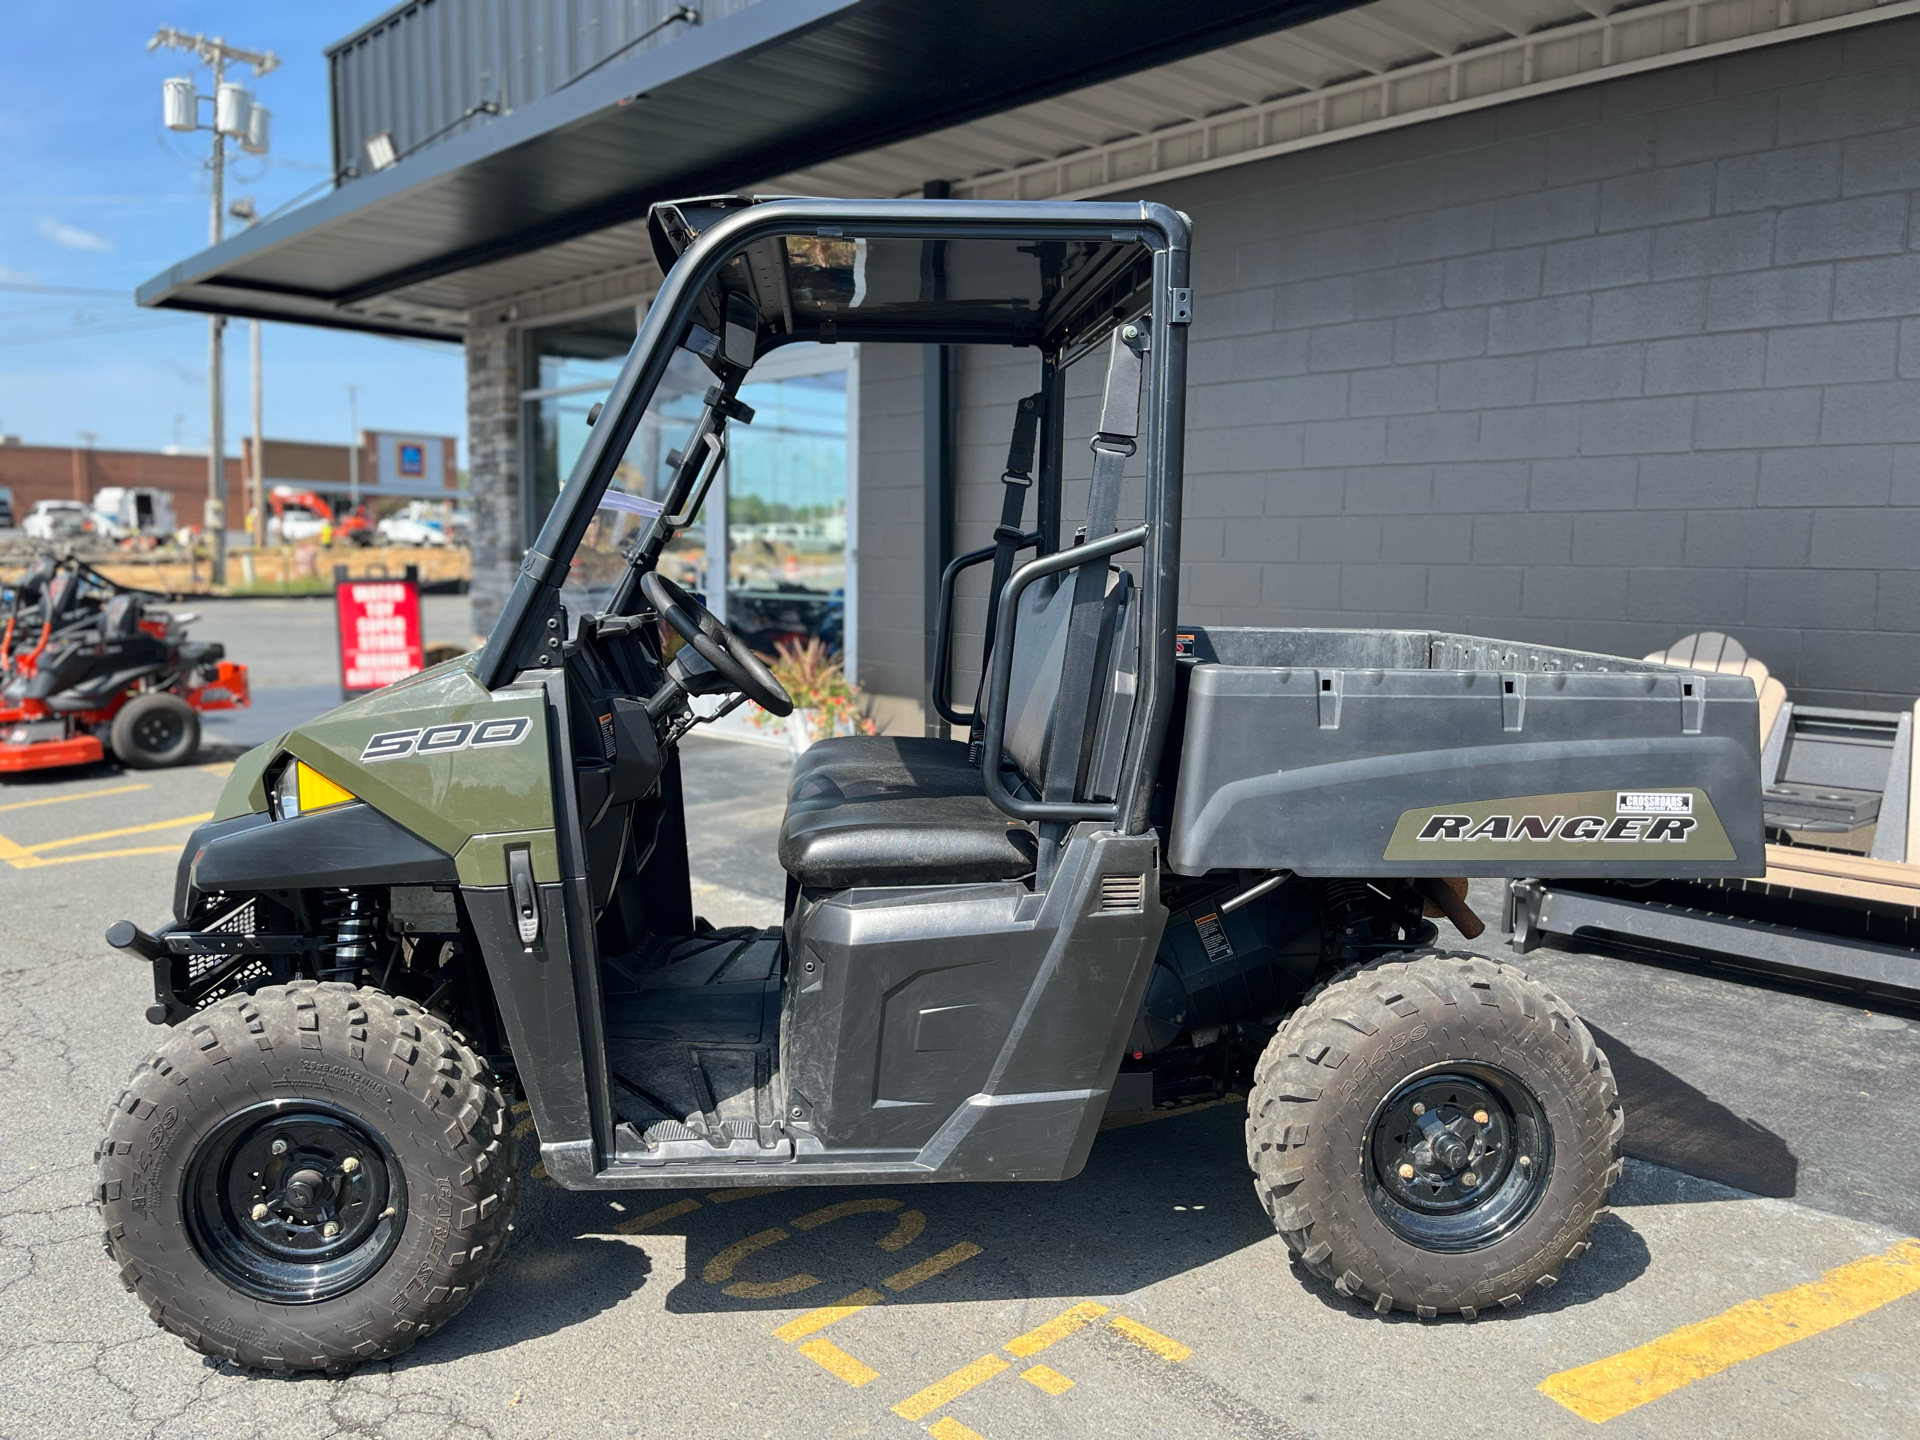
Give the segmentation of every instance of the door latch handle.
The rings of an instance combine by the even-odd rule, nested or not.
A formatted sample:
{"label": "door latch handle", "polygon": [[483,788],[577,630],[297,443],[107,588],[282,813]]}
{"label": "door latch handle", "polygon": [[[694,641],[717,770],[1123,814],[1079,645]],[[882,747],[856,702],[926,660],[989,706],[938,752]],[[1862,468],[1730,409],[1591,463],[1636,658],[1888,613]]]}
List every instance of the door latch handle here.
{"label": "door latch handle", "polygon": [[519,938],[524,946],[530,947],[536,943],[540,934],[539,896],[533,873],[530,850],[524,847],[515,847],[506,852],[510,886]]}

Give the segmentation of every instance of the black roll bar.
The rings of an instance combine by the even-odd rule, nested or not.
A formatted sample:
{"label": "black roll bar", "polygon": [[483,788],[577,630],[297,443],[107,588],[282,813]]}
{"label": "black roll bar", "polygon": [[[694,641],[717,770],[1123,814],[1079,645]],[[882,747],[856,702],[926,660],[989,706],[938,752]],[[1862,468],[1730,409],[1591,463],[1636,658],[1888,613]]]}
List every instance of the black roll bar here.
{"label": "black roll bar", "polygon": [[981,772],[987,797],[1005,814],[1031,822],[1069,822],[1081,820],[1119,821],[1121,809],[1117,803],[1028,801],[1012,794],[1001,781],[999,761],[1003,748],[1018,599],[1029,585],[1049,574],[1072,569],[1147,544],[1153,527],[1145,524],[1100,539],[1064,549],[1031,561],[1009,579],[1002,593],[994,641],[994,666],[989,690]]}

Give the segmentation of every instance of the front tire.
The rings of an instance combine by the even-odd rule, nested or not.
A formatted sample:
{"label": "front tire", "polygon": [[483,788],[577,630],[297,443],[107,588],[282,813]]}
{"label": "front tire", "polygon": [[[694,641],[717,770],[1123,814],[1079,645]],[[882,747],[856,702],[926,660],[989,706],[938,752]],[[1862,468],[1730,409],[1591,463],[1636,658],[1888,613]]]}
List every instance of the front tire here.
{"label": "front tire", "polygon": [[1625,1121],[1608,1061],[1570,1008],[1515,967],[1475,955],[1429,952],[1351,968],[1317,991],[1286,1021],[1259,1062],[1249,1100],[1248,1147],[1258,1195],[1294,1255],[1339,1292],[1383,1314],[1398,1307],[1427,1319],[1455,1311],[1470,1320],[1491,1305],[1513,1306],[1557,1280],[1562,1265],[1582,1254],[1620,1168],[1618,1148]]}
{"label": "front tire", "polygon": [[514,1149],[504,1097],[462,1038],[413,1002],[345,984],[304,981],[222,1001],[184,1022],[138,1070],[111,1110],[98,1156],[107,1250],[154,1319],[198,1351],[264,1370],[339,1370],[400,1353],[459,1313],[479,1288],[505,1245],[514,1201]]}
{"label": "front tire", "polygon": [[185,700],[167,691],[153,691],[133,697],[114,717],[110,731],[110,745],[116,757],[130,769],[166,768],[188,763],[198,751],[202,732],[198,714]]}

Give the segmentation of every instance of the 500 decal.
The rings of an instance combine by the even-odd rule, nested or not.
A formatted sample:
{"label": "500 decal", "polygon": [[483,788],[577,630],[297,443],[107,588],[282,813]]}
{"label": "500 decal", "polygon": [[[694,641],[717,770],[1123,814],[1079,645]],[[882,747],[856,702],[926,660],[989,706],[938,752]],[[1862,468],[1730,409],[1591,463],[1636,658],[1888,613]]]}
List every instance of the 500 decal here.
{"label": "500 decal", "polygon": [[380,733],[370,738],[360,757],[362,764],[414,756],[430,756],[477,748],[494,748],[521,744],[531,731],[532,719],[524,716],[491,719],[475,723],[454,723]]}

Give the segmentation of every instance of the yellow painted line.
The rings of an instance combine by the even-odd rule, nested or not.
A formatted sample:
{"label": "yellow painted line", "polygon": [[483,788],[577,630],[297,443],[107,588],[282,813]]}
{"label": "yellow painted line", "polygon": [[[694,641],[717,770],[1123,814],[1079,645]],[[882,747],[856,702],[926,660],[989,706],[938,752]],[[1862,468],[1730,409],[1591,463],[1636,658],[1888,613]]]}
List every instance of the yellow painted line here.
{"label": "yellow painted line", "polygon": [[1116,1315],[1109,1325],[1131,1341],[1174,1363],[1180,1363],[1189,1358],[1193,1352],[1189,1347],[1126,1317]]}
{"label": "yellow painted line", "polygon": [[522,1138],[536,1129],[535,1121],[529,1116],[516,1123],[512,1129],[512,1136],[517,1139]]}
{"label": "yellow painted line", "polygon": [[535,1161],[529,1172],[530,1178],[537,1179],[547,1179],[547,1174],[542,1161]]}
{"label": "yellow painted line", "polygon": [[709,1260],[703,1270],[702,1277],[705,1283],[716,1285],[731,1279],[736,1266],[749,1255],[788,1238],[788,1232],[778,1227],[772,1227],[736,1242]]}
{"label": "yellow painted line", "polygon": [[891,1290],[903,1291],[949,1270],[982,1252],[982,1247],[971,1242],[962,1242],[882,1281]]}
{"label": "yellow painted line", "polygon": [[852,1387],[861,1387],[878,1378],[878,1372],[836,1346],[824,1337],[809,1342],[799,1347],[800,1352]]}
{"label": "yellow painted line", "polygon": [[52,849],[199,824],[211,818],[212,811],[200,814],[91,833],[19,847],[29,853],[36,854]]}
{"label": "yellow painted line", "polygon": [[36,868],[101,859],[148,855],[179,855],[180,847],[175,845],[115,849],[97,852],[87,852],[76,855],[44,858],[29,854],[19,858],[8,855],[4,846],[0,846],[0,859],[8,860],[16,869]]}
{"label": "yellow painted line", "polygon": [[928,1428],[928,1434],[935,1440],[985,1440],[980,1434],[951,1417],[944,1417]]}
{"label": "yellow painted line", "polygon": [[777,1328],[772,1334],[785,1343],[793,1343],[884,1300],[878,1291],[868,1288],[856,1292],[831,1305],[815,1309]]}
{"label": "yellow painted line", "polygon": [[1050,1395],[1057,1396],[1071,1388],[1076,1382],[1043,1364],[1039,1364],[1024,1371],[1020,1377]]}
{"label": "yellow painted line", "polygon": [[1920,1240],[1906,1239],[1884,1252],[1827,1271],[1819,1280],[1742,1303],[1709,1320],[1681,1328],[1647,1344],[1606,1359],[1550,1376],[1537,1387],[1541,1392],[1587,1420],[1602,1424],[1635,1408],[1735,1365],[1828,1330],[1920,1290]]}
{"label": "yellow painted line", "polygon": [[892,1231],[874,1242],[881,1248],[890,1252],[897,1252],[912,1243],[925,1230],[926,1218],[923,1212],[917,1209],[910,1209],[900,1215]]}
{"label": "yellow painted line", "polygon": [[782,1193],[794,1187],[780,1186],[730,1188],[711,1192],[705,1197],[710,1204],[721,1205],[771,1194]]}
{"label": "yellow painted line", "polygon": [[757,1299],[767,1299],[778,1298],[807,1291],[823,1283],[819,1277],[802,1272],[773,1281],[760,1282],[738,1281],[725,1286],[722,1293],[738,1298]]}
{"label": "yellow painted line", "polygon": [[16,810],[142,791],[150,789],[150,785],[142,783],[117,786],[33,800],[8,803],[0,806],[0,813]]}
{"label": "yellow painted line", "polygon": [[910,1421],[917,1421],[974,1388],[1010,1368],[1009,1363],[995,1355],[986,1355],[893,1406],[893,1412]]}
{"label": "yellow painted line", "polygon": [[862,1213],[887,1213],[901,1208],[903,1202],[896,1198],[886,1197],[867,1197],[843,1202],[815,1210],[795,1219],[791,1222],[796,1229],[810,1230],[839,1219]]}
{"label": "yellow painted line", "polygon": [[229,777],[232,773],[235,762],[216,762],[196,767],[204,772],[222,778]]}
{"label": "yellow painted line", "polygon": [[1090,1301],[1077,1304],[1045,1324],[1032,1330],[1010,1342],[1003,1348],[1020,1359],[1031,1357],[1108,1313],[1107,1307]]}
{"label": "yellow painted line", "polygon": [[614,1225],[615,1232],[622,1234],[639,1234],[701,1208],[700,1202],[690,1197],[686,1197]]}

